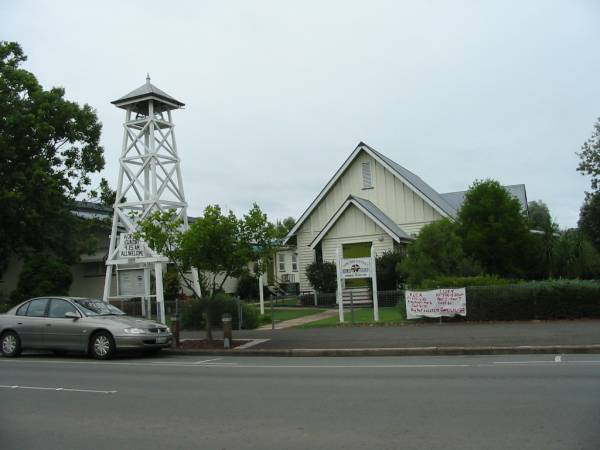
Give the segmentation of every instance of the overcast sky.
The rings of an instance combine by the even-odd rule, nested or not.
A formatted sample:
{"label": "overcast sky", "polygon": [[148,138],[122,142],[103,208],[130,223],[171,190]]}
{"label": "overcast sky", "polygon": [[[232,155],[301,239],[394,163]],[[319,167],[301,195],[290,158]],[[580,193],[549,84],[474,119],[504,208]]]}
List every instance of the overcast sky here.
{"label": "overcast sky", "polygon": [[575,226],[589,179],[576,172],[578,148],[591,135],[593,124],[600,114],[600,1],[367,1],[361,2],[159,1],[17,1],[0,2],[0,39],[19,41],[29,58],[24,67],[34,73],[45,88],[63,85],[69,99],[94,106],[103,125],[103,143],[107,165],[102,175],[116,186],[124,113],[109,103],[144,83],[148,71],[155,85],[186,104],[174,117],[190,216],[200,214],[206,205],[216,203],[242,214],[256,201],[272,220],[289,216],[298,217],[361,140],[412,171],[441,192],[464,190],[476,179],[493,178],[504,184],[525,183],[529,200],[543,199],[562,228]]}

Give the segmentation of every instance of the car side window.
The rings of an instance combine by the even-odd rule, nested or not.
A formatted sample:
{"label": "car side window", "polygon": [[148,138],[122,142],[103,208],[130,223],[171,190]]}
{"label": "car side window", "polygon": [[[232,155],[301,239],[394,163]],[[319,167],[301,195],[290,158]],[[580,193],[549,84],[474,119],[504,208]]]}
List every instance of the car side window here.
{"label": "car side window", "polygon": [[27,310],[29,306],[30,302],[27,302],[19,307],[17,310],[16,315],[19,316],[24,316],[27,314]]}
{"label": "car side window", "polygon": [[42,317],[45,315],[46,307],[49,299],[35,299],[30,302],[29,307],[27,311],[27,316],[32,317]]}
{"label": "car side window", "polygon": [[64,318],[66,312],[72,312],[77,313],[76,309],[68,302],[62,299],[51,299],[48,316],[52,318]]}

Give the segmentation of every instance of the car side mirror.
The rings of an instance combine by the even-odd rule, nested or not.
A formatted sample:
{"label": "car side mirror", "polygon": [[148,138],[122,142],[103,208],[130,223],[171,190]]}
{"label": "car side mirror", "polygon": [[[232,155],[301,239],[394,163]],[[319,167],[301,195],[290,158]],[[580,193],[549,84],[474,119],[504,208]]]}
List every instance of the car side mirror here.
{"label": "car side mirror", "polygon": [[70,311],[68,312],[66,312],[64,316],[66,318],[68,318],[76,320],[80,318],[80,317],[77,313]]}

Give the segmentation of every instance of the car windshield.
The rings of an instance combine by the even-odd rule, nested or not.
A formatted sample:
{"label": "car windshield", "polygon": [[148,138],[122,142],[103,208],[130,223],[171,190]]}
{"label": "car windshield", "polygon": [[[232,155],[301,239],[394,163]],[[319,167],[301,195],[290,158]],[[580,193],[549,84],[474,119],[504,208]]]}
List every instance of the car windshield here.
{"label": "car windshield", "polygon": [[125,315],[125,313],[116,307],[108,303],[99,300],[91,299],[76,299],[74,300],[86,316],[94,316],[121,315]]}

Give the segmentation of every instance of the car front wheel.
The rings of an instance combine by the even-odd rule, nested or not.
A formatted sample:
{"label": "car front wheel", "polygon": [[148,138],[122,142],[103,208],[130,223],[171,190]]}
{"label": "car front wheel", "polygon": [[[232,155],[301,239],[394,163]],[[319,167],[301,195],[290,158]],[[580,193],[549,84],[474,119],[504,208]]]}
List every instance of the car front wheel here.
{"label": "car front wheel", "polygon": [[0,348],[3,355],[7,357],[15,357],[21,355],[21,345],[19,337],[16,333],[12,331],[8,331],[2,335],[0,342]]}
{"label": "car front wheel", "polygon": [[96,359],[103,360],[110,359],[114,355],[116,348],[113,337],[109,332],[101,331],[94,334],[90,342],[90,355]]}

